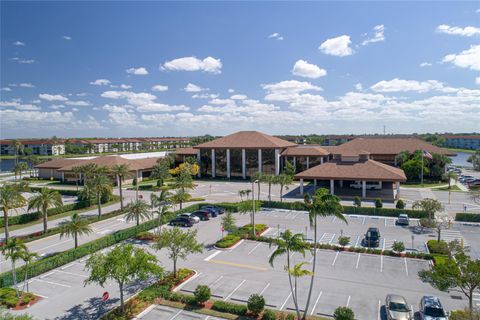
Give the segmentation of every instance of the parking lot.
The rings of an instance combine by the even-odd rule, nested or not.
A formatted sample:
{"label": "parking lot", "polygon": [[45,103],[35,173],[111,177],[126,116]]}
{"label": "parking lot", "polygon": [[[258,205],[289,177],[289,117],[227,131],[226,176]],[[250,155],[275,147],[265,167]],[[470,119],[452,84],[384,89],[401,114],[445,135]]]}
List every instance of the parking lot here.
{"label": "parking lot", "polygon": [[180,309],[165,306],[157,305],[152,305],[139,316],[138,319],[149,320],[202,320],[219,320],[223,318],[221,318],[205,315],[200,314]]}

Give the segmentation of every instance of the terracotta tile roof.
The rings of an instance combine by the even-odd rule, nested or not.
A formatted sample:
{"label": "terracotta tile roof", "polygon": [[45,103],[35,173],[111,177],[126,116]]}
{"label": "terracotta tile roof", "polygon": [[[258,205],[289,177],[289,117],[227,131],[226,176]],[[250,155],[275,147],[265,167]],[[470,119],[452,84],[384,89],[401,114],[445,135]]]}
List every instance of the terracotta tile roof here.
{"label": "terracotta tile roof", "polygon": [[444,138],[449,139],[480,139],[480,135],[445,135]]}
{"label": "terracotta tile roof", "polygon": [[194,147],[191,147],[187,148],[179,148],[175,149],[175,154],[180,155],[197,155],[198,151],[199,150],[192,148]]}
{"label": "terracotta tile roof", "polygon": [[297,145],[299,146],[289,147],[280,154],[283,156],[326,156],[330,154],[331,153],[322,147],[317,145]]}
{"label": "terracotta tile roof", "polygon": [[285,148],[297,145],[288,141],[259,132],[255,131],[241,131],[236,133],[201,144],[193,147],[197,149],[202,148],[223,149],[227,148],[234,149],[243,149],[241,148],[250,149],[262,149]]}
{"label": "terracotta tile roof", "polygon": [[335,150],[343,154],[343,152],[351,152],[355,150],[363,150],[371,154],[394,155],[398,154],[403,151],[413,152],[417,150],[425,150],[430,153],[434,153],[446,155],[454,155],[454,154],[445,149],[440,148],[422,140],[415,138],[357,138],[336,147]]}
{"label": "terracotta tile roof", "polygon": [[[37,145],[52,144],[53,141],[49,139],[29,139],[31,140],[23,139],[19,139],[19,140],[22,144],[23,145]],[[4,145],[8,145],[13,144],[13,140],[0,140],[0,144]],[[56,145],[63,144],[64,142],[64,140],[59,139]]]}
{"label": "terracotta tile roof", "polygon": [[47,162],[36,165],[35,168],[40,169],[58,169],[66,166],[78,164],[79,165],[89,160],[85,159],[74,159],[62,158],[58,158]]}
{"label": "terracotta tile roof", "polygon": [[325,163],[306,170],[295,175],[295,179],[321,179],[352,180],[381,181],[398,181],[403,182],[407,180],[403,170],[384,164],[374,160],[367,160],[365,161],[356,162],[334,161]]}

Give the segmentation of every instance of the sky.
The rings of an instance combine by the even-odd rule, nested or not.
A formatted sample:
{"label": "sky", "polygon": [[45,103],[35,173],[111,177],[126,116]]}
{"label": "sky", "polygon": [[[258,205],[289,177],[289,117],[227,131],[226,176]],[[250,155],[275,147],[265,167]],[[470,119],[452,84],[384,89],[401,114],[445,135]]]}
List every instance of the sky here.
{"label": "sky", "polygon": [[271,134],[347,134],[382,133],[385,125],[386,133],[463,132],[480,132],[480,5],[478,1],[462,2],[396,2],[392,1],[320,2],[153,2],[83,2],[1,1],[0,138],[81,137],[108,137],[222,135],[242,130],[256,130]]}

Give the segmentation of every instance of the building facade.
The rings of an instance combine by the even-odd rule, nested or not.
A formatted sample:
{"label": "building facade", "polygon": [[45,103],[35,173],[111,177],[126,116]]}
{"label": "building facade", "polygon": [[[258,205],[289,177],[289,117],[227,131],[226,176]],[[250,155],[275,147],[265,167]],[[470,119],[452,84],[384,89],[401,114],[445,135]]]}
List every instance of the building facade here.
{"label": "building facade", "polygon": [[463,149],[480,150],[480,135],[447,135],[449,136],[445,136],[445,144],[447,147],[454,148]]}
{"label": "building facade", "polygon": [[[65,154],[65,145],[63,140],[49,140],[39,139],[25,140],[19,139],[20,144],[18,152],[21,154],[25,153],[27,149],[31,151],[31,154],[48,156],[49,155],[60,155]],[[17,146],[15,146],[15,140],[0,140],[0,154],[5,155],[15,155],[17,151]]]}

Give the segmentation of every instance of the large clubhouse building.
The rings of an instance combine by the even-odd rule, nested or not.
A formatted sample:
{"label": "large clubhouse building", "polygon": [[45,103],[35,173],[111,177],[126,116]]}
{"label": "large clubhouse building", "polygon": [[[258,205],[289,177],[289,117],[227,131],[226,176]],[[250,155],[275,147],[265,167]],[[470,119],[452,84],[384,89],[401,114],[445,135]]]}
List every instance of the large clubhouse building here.
{"label": "large clubhouse building", "polygon": [[422,140],[414,138],[360,138],[351,140],[339,146],[300,145],[255,131],[241,131],[191,148],[177,149],[175,153],[178,161],[184,161],[186,157],[196,157],[200,167],[199,176],[204,177],[232,179],[246,179],[257,172],[276,175],[281,173],[286,161],[290,161],[296,169],[295,179],[300,180],[299,194],[304,195],[304,181],[312,182],[310,187],[323,186],[329,188],[332,194],[360,196],[364,198],[368,196],[376,196],[390,198],[398,198],[400,182],[406,182],[405,173],[400,169],[395,167],[395,158],[400,152],[405,151],[413,152],[419,150],[445,155],[453,155],[446,150],[432,145]]}

